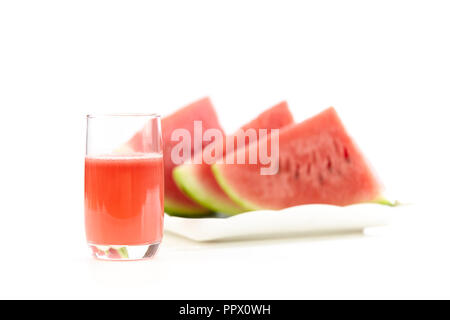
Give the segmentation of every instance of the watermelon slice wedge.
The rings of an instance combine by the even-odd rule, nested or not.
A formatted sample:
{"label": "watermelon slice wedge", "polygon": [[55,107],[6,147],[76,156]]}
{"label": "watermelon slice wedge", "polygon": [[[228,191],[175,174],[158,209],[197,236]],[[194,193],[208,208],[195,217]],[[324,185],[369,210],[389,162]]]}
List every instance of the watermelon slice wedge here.
{"label": "watermelon slice wedge", "polygon": [[[265,166],[259,164],[213,164],[212,169],[219,184],[228,196],[241,206],[247,210],[270,209],[280,209],[303,204],[329,204],[342,206],[364,202],[374,202],[387,203],[381,196],[382,188],[360,151],[347,133],[334,108],[329,108],[321,113],[301,123],[289,127],[280,131],[279,140],[279,147],[278,172],[273,175],[260,175],[260,169]],[[259,146],[257,142],[244,149],[236,152],[251,152]]]}
{"label": "watermelon slice wedge", "polygon": [[[174,169],[173,173],[173,177],[178,186],[195,201],[201,205],[213,211],[229,214],[236,214],[245,211],[245,208],[234,202],[222,189],[217,182],[211,170],[211,166],[207,163],[199,164],[186,163]],[[252,129],[278,129],[293,123],[293,117],[289,110],[286,102],[282,102],[278,104],[262,113],[255,119],[240,128],[243,130]],[[231,135],[226,139],[234,139],[235,135]],[[213,147],[211,145],[206,148]]]}
{"label": "watermelon slice wedge", "polygon": [[[165,212],[173,215],[186,216],[201,216],[209,214],[210,210],[193,201],[179,190],[172,177],[172,172],[176,165],[171,158],[171,152],[173,147],[179,143],[179,141],[171,141],[172,132],[177,129],[186,129],[190,134],[194,138],[194,121],[201,121],[203,132],[209,129],[218,129],[223,135],[223,130],[220,125],[214,108],[209,98],[203,98],[181,109],[170,115],[163,118],[161,122],[163,141],[164,173],[164,187],[165,193],[164,206]],[[141,146],[140,140],[142,140],[142,133],[138,132],[127,144],[135,151],[137,146]],[[190,149],[192,159],[194,156],[194,140],[192,137]],[[211,142],[202,142],[202,148],[203,148]]]}

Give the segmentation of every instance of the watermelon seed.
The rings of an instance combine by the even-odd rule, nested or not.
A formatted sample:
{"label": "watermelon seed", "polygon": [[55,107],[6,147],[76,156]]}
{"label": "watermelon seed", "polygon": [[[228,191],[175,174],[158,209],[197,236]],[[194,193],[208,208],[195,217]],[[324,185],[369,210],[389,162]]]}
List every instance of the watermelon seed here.
{"label": "watermelon seed", "polygon": [[344,148],[344,157],[347,162],[350,162],[350,159],[349,154],[347,148]]}
{"label": "watermelon seed", "polygon": [[332,172],[333,171],[332,164],[330,157],[327,157],[327,168],[329,172]]}
{"label": "watermelon seed", "polygon": [[295,176],[294,176],[297,181],[299,179],[300,171],[299,173],[300,169],[300,165],[298,164],[296,164],[295,172]]}

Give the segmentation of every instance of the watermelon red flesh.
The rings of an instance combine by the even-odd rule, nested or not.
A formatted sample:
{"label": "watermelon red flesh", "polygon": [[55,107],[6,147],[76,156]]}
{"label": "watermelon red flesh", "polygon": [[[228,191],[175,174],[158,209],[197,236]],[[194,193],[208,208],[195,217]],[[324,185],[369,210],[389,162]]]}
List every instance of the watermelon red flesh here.
{"label": "watermelon red flesh", "polygon": [[[376,201],[379,197],[381,192],[381,187],[363,156],[347,133],[334,109],[330,108],[315,116],[301,123],[282,130],[279,137],[279,169],[276,175],[260,175],[261,164],[245,165],[213,164],[213,171],[219,183],[225,192],[234,200],[249,210],[266,209],[280,209],[297,205],[318,203],[344,206],[356,203]],[[252,144],[248,149],[240,152],[250,152],[257,148],[257,144]]]}
{"label": "watermelon red flesh", "polygon": [[[164,172],[164,183],[165,195],[164,206],[167,213],[186,216],[195,216],[208,214],[210,210],[196,203],[186,196],[176,185],[172,176],[172,172],[176,165],[171,158],[171,152],[173,147],[179,143],[179,141],[171,141],[172,132],[176,129],[185,129],[189,131],[191,135],[191,159],[194,155],[194,121],[201,121],[203,132],[210,128],[217,129],[223,132],[212,104],[209,98],[203,98],[183,108],[168,116],[163,118],[161,123],[163,140]],[[138,133],[130,140],[129,145],[142,145],[134,142],[142,138],[142,134]],[[203,142],[202,147],[206,146],[208,142]]]}
{"label": "watermelon red flesh", "polygon": [[[245,211],[245,208],[234,202],[222,189],[217,182],[212,172],[209,164],[204,163],[202,164],[185,164],[176,168],[173,173],[175,181],[179,187],[193,199],[202,205],[214,211],[230,214],[236,214]],[[257,118],[241,127],[244,131],[248,129],[278,129],[293,123],[293,117],[289,110],[286,102],[282,102],[260,114]],[[233,138],[233,135],[227,138]],[[226,145],[224,140],[224,146]]]}

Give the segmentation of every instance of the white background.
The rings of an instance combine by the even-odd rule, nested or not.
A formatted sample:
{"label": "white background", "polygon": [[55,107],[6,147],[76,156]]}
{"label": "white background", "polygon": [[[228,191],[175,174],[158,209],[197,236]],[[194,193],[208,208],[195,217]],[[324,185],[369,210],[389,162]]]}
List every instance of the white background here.
{"label": "white background", "polygon": [[[89,1],[0,1],[0,130],[1,147],[0,298],[418,298],[450,298],[448,215],[449,170],[450,44],[450,4],[446,1]],[[369,158],[392,195],[401,200],[415,204],[407,209],[399,209],[399,222],[371,236],[352,236],[335,239],[292,239],[200,245],[167,235],[163,246],[156,260],[138,263],[104,263],[93,260],[84,245],[83,204],[83,158],[85,139],[85,114],[103,112],[156,112],[165,115],[190,102],[207,95],[211,97],[226,131],[231,132],[269,106],[286,98],[298,122],[331,105],[335,106],[349,130]]]}

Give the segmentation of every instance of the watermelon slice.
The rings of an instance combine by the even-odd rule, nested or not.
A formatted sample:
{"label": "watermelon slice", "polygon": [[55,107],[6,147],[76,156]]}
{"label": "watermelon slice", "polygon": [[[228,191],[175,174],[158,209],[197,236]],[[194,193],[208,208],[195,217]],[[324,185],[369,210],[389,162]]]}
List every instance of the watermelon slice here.
{"label": "watermelon slice", "polygon": [[[248,210],[269,209],[279,209],[304,204],[329,204],[342,206],[364,202],[380,202],[381,187],[363,156],[347,133],[336,112],[332,107],[305,121],[280,131],[279,140],[279,149],[278,172],[273,175],[260,175],[260,168],[265,167],[260,164],[213,164],[212,169],[217,180],[224,191],[237,203]],[[258,147],[258,143],[254,143],[248,148],[236,152],[251,152]]]}
{"label": "watermelon slice", "polygon": [[[186,216],[202,216],[210,213],[209,209],[202,206],[193,201],[179,190],[172,177],[172,172],[176,165],[171,158],[171,152],[173,147],[179,143],[178,141],[171,141],[172,132],[176,129],[187,129],[193,138],[194,136],[194,121],[201,121],[203,132],[210,128],[219,130],[223,133],[213,106],[209,98],[203,98],[183,108],[168,116],[163,118],[161,123],[163,140],[164,172],[164,183],[165,195],[164,206],[165,212],[173,215]],[[142,137],[142,133],[138,132],[128,143],[135,151],[137,146],[143,145],[139,141]],[[192,137],[190,147],[192,159],[194,155],[194,140]],[[202,142],[202,148],[208,144],[211,142]]]}
{"label": "watermelon slice", "polygon": [[[246,210],[229,198],[229,197],[218,184],[211,170],[211,166],[207,163],[199,164],[186,163],[176,168],[173,172],[173,177],[178,186],[195,201],[205,207],[213,211],[231,214],[237,214]],[[278,129],[293,123],[293,117],[289,110],[286,102],[282,102],[265,111],[252,121],[241,127],[244,131],[248,129]],[[228,139],[233,139],[235,135],[231,135]]]}

